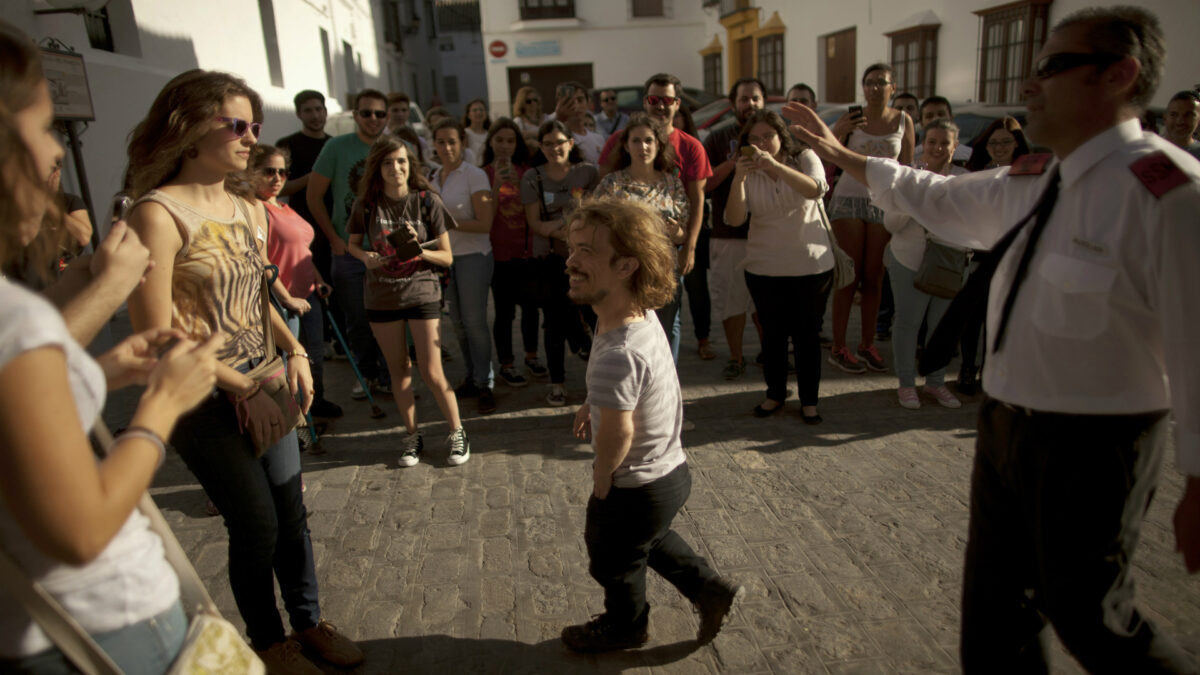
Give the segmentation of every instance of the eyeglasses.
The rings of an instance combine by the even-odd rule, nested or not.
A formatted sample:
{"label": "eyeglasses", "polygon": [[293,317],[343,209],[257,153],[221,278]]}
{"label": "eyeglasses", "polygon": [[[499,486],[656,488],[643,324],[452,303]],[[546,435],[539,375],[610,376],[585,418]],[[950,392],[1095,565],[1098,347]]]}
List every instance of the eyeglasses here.
{"label": "eyeglasses", "polygon": [[1013,139],[1008,139],[1004,140],[989,140],[986,144],[987,147],[1005,147],[1015,145],[1016,141]]}
{"label": "eyeglasses", "polygon": [[372,115],[377,119],[384,119],[388,117],[389,113],[385,110],[358,110],[356,114],[365,119],[369,119]]}
{"label": "eyeglasses", "polygon": [[607,96],[600,99],[602,103],[607,102],[613,102],[617,100],[615,96]]}
{"label": "eyeglasses", "polygon": [[560,139],[558,140],[543,140],[541,143],[541,147],[549,149],[553,149],[558,147],[569,142],[569,139]]}
{"label": "eyeglasses", "polygon": [[258,122],[251,122],[235,117],[218,116],[215,120],[226,123],[231,125],[230,129],[236,138],[241,138],[245,136],[248,129],[256,140],[260,135],[262,124]]}
{"label": "eyeglasses", "polygon": [[752,145],[757,146],[761,144],[768,144],[779,138],[778,134],[774,132],[770,132],[761,136],[748,136],[747,141]]}
{"label": "eyeglasses", "polygon": [[863,87],[874,88],[881,88],[889,86],[893,84],[890,80],[884,79],[870,79],[863,82]]}
{"label": "eyeglasses", "polygon": [[661,106],[669,107],[681,101],[679,97],[660,95],[647,95],[644,99],[645,102],[652,106]]}
{"label": "eyeglasses", "polygon": [[1100,53],[1075,53],[1063,52],[1044,57],[1035,64],[1032,75],[1035,79],[1044,80],[1069,70],[1084,66],[1094,65],[1106,67],[1123,59],[1119,55]]}
{"label": "eyeglasses", "polygon": [[276,176],[285,179],[287,179],[289,175],[289,170],[285,168],[263,167],[258,170],[261,175],[268,178],[272,178]]}
{"label": "eyeglasses", "polygon": [[531,103],[536,102],[540,102],[540,98],[538,97],[527,97],[525,102]]}

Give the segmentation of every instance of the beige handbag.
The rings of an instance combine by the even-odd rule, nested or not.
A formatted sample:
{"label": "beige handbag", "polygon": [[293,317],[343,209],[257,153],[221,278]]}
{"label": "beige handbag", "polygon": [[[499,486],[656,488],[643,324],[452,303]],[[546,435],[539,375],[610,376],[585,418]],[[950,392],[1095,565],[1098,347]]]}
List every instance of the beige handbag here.
{"label": "beige handbag", "polygon": [[822,223],[825,229],[835,260],[833,271],[833,286],[835,290],[844,288],[855,282],[855,269],[853,259],[840,248],[834,234],[822,200],[818,198],[817,203]]}
{"label": "beige handbag", "polygon": [[[265,666],[234,626],[223,618],[201,580],[150,495],[145,493],[137,506],[150,522],[150,527],[162,540],[165,557],[177,573],[184,609],[195,608],[190,614],[190,624],[183,646],[167,675],[264,675]],[[18,600],[51,640],[84,675],[122,675],[122,671],[81,626],[35,581],[22,570],[6,551],[0,550],[0,574],[8,591]],[[93,432],[94,439],[106,450],[112,445],[112,435],[102,421],[98,420]]]}

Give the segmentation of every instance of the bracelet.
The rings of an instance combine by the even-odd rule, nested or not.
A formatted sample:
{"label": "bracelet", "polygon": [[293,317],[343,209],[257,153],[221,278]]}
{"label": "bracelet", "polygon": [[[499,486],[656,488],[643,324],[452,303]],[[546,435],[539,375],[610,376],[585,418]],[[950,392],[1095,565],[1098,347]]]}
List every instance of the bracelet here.
{"label": "bracelet", "polygon": [[308,353],[301,350],[292,350],[286,352],[287,356],[292,357],[298,357],[303,358],[307,360],[312,364],[312,360]]}
{"label": "bracelet", "polygon": [[159,457],[156,467],[156,471],[161,467],[165,459],[166,448],[165,443],[159,435],[150,429],[140,426],[132,426],[127,428],[119,434],[114,443],[118,443],[130,438],[140,438],[149,441],[157,447],[159,453]]}

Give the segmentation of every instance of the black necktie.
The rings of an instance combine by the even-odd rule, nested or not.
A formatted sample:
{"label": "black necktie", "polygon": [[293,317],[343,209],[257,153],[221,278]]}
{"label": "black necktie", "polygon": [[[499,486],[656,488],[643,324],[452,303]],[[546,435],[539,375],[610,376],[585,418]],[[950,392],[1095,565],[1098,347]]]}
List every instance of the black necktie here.
{"label": "black necktie", "polygon": [[1019,288],[1025,276],[1037,242],[1047,222],[1057,199],[1059,188],[1058,166],[1056,164],[1049,178],[1049,184],[1029,213],[1005,234],[990,251],[985,261],[970,275],[966,284],[955,297],[925,345],[918,363],[918,372],[923,376],[946,367],[955,355],[960,336],[973,307],[986,303],[991,280],[1001,260],[1020,232],[1031,219],[1036,219],[1013,277],[1002,311],[994,343],[998,352]]}

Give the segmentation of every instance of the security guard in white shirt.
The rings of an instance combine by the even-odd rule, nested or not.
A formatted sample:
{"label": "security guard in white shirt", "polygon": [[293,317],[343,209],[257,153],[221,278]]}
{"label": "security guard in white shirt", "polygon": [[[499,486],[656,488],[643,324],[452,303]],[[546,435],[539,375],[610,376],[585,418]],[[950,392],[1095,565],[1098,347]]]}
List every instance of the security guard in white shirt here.
{"label": "security guard in white shirt", "polygon": [[1189,477],[1175,516],[1176,539],[1189,572],[1200,570],[1200,308],[1194,300],[1200,283],[1200,162],[1156,135],[1141,132],[1138,118],[1160,80],[1166,47],[1156,17],[1137,7],[1083,9],[1059,22],[1041,49],[1033,75],[1021,86],[1028,108],[1027,135],[1054,152],[1009,167],[952,179],[852,153],[840,145],[816,115],[801,105],[785,106],[793,130],[821,156],[867,184],[879,208],[910,214],[937,236],[960,245],[997,251],[988,309],[989,346],[971,490],[971,512],[964,579],[961,655],[965,672],[1047,672],[1041,637],[1048,619],[1068,649],[1089,672],[1197,672],[1197,664],[1169,638],[1159,633],[1134,607],[1130,561],[1165,451],[1169,410],[1176,420],[1177,466]]}

